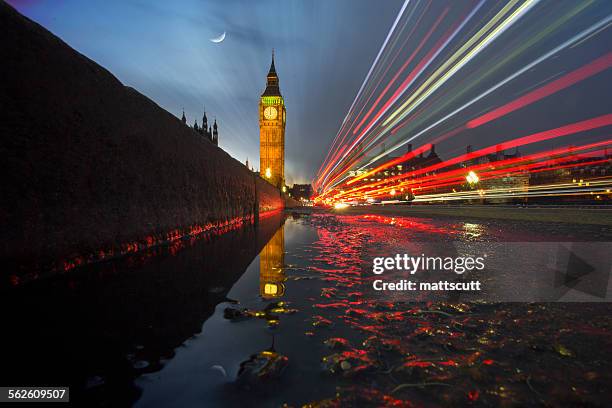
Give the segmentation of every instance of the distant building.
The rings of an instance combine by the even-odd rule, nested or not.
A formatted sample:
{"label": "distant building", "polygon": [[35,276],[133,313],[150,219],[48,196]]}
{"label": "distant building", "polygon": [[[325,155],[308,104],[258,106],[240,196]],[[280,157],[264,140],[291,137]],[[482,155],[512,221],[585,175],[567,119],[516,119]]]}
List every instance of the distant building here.
{"label": "distant building", "polygon": [[252,165],[251,163],[250,165],[248,158],[246,160],[245,166],[249,171],[258,173],[258,171],[255,171],[255,170]]}
{"label": "distant building", "polygon": [[[368,177],[363,179],[364,183],[370,182],[383,181],[386,179],[397,176],[427,167],[442,162],[435,150],[435,145],[432,144],[431,150],[426,157],[423,153],[406,161],[384,169],[372,174]],[[351,171],[349,174],[352,178],[370,172],[374,169],[392,160],[399,158],[401,156],[391,156],[385,153],[386,149],[383,143],[381,150],[382,157],[377,160],[366,168],[358,171]],[[421,174],[418,177],[426,176],[436,174],[432,171]],[[406,153],[412,152],[412,144],[408,144]]]}
{"label": "distant building", "polygon": [[[429,154],[426,157],[423,152],[409,160],[403,163],[401,170],[405,172],[408,171],[412,171],[422,169],[443,162],[437,154],[435,148],[435,144],[432,144]],[[434,171],[424,173],[425,176],[433,175],[437,173]],[[412,152],[412,145],[409,143],[407,152]],[[423,175],[419,175],[421,178]]]}
{"label": "distant building", "polygon": [[[608,177],[612,175],[612,153],[606,149],[601,156],[592,156],[579,159],[573,162],[574,166],[558,169],[550,170],[542,169],[543,171],[534,172],[531,174],[532,184],[570,183],[574,183],[598,177]],[[553,161],[554,157],[547,157],[551,163],[548,167],[556,167],[559,165]]]}
{"label": "distant building", "polygon": [[[218,126],[215,118],[213,125],[209,126],[205,109],[204,111],[201,128],[198,124],[197,119],[194,121],[193,130],[218,147]],[[182,123],[186,125],[187,121],[185,114],[183,109],[183,111],[181,119]]]}
{"label": "distant building", "polygon": [[[515,172],[506,174],[505,175],[489,179],[481,180],[478,185],[478,187],[486,192],[495,192],[498,196],[494,198],[488,198],[484,196],[480,201],[483,202],[494,203],[510,203],[520,201],[520,202],[527,201],[524,196],[529,190],[530,180],[530,176],[527,170],[519,173]],[[498,195],[503,195],[505,192],[519,195],[520,198],[510,196],[504,197]]]}
{"label": "distant building", "polygon": [[[585,193],[581,194],[577,193],[563,196],[543,197],[530,198],[530,202],[563,202],[586,203],[590,204],[604,202],[609,203],[612,199],[612,192],[608,189],[603,189],[598,192],[594,192],[588,188],[591,181],[599,179],[608,178],[612,175],[612,153],[606,149],[602,155],[594,154],[579,158],[566,167],[554,162],[554,157],[548,157],[549,165],[531,172],[530,177],[530,185],[535,186],[553,184],[567,184],[572,188],[581,187],[585,188]],[[571,154],[571,148],[569,148],[568,155]]]}
{"label": "distant building", "polygon": [[[514,154],[506,153],[506,151],[501,149],[501,145],[496,145],[496,153],[485,155],[469,161],[465,161],[466,165],[481,164],[492,163],[503,160],[513,159],[521,157],[518,147],[516,147]],[[472,148],[470,144],[466,148],[466,153],[468,154],[472,152]]]}
{"label": "distant building", "polygon": [[308,201],[312,197],[313,193],[312,185],[308,184],[294,184],[289,190],[291,197],[297,200],[303,199]]}
{"label": "distant building", "polygon": [[[433,144],[428,154],[422,153],[402,162],[402,156],[413,151],[410,143],[406,152],[395,156],[385,153],[384,143],[377,160],[364,168],[348,172],[350,177],[363,177],[354,186],[367,185],[390,186],[399,185],[399,191],[390,194],[401,194],[400,198],[411,200],[416,196],[423,194],[439,194],[452,193],[478,190],[479,197],[469,201],[477,203],[566,202],[596,203],[612,201],[612,192],[608,189],[594,190],[589,184],[593,180],[612,176],[612,154],[608,151],[576,154],[570,146],[563,160],[557,160],[560,155],[548,157],[541,166],[537,166],[538,162],[522,156],[518,148],[510,151],[503,149],[503,144],[496,147],[494,153],[482,155],[473,155],[472,145],[466,146],[466,160],[437,169],[431,167],[442,162]],[[529,195],[533,191],[538,191],[537,186],[550,185],[564,185],[577,191],[566,195],[551,194]],[[480,178],[474,183],[470,184],[469,180],[460,181],[473,169]],[[446,172],[453,172],[454,183],[443,183]],[[390,162],[394,164],[381,170],[374,171]],[[361,153],[362,147],[358,143],[356,150]],[[574,154],[576,160],[566,160]],[[584,193],[580,193],[579,187],[585,187]]]}

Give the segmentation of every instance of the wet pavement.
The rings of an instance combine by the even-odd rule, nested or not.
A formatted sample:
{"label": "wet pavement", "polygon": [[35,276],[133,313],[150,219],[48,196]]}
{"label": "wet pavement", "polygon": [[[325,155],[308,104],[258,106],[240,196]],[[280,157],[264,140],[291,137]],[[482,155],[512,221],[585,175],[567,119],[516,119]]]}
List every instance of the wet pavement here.
{"label": "wet pavement", "polygon": [[24,386],[45,383],[71,384],[75,397],[91,406],[245,406],[245,401],[254,406],[464,406],[607,406],[612,397],[608,360],[612,344],[611,303],[514,303],[468,302],[461,297],[436,300],[408,299],[402,295],[376,296],[368,291],[372,257],[400,253],[416,243],[426,248],[452,242],[462,244],[612,241],[609,229],[599,226],[471,220],[332,214],[302,210],[262,220],[259,226],[251,226],[209,239],[193,239],[177,249],[161,248],[153,252],[7,291],[2,306],[11,330],[3,350],[2,383],[12,378]]}

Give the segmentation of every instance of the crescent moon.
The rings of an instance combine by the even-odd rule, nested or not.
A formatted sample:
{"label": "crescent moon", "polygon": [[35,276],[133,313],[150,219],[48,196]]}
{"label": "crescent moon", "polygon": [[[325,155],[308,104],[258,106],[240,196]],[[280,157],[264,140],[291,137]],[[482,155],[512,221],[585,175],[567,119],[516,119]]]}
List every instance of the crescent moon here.
{"label": "crescent moon", "polygon": [[211,38],[210,41],[214,43],[220,43],[224,40],[226,36],[226,32],[224,31],[221,35],[215,38]]}

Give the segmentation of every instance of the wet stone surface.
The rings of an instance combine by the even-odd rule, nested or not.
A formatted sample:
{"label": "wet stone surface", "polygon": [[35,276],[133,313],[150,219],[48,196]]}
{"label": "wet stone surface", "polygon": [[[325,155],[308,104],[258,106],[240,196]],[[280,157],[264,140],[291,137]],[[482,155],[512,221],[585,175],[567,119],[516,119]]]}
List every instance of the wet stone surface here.
{"label": "wet stone surface", "polygon": [[[523,242],[535,253],[540,243],[567,241],[612,241],[611,231],[595,226],[439,218],[392,217],[376,214],[348,215],[301,211],[262,220],[258,226],[247,226],[207,240],[192,239],[85,270],[13,289],[0,297],[0,310],[7,329],[0,352],[2,383],[70,385],[71,399],[83,406],[193,407],[260,406],[264,407],[407,406],[427,407],[448,406],[607,406],[612,398],[609,356],[612,345],[612,307],[610,303],[510,303],[467,301],[465,297],[409,298],[396,292],[374,296],[366,291],[371,277],[372,258],[418,249],[426,252],[440,247],[477,248]],[[522,292],[527,284],[519,279],[514,288]],[[522,266],[529,269],[529,257],[521,257]]]}
{"label": "wet stone surface", "polygon": [[[138,406],[163,406],[164,395],[181,395],[180,403],[214,406],[239,406],[245,399],[258,406],[306,406],[319,407],[346,406],[606,406],[612,395],[609,385],[612,379],[607,367],[612,340],[612,307],[607,303],[406,302],[399,299],[372,299],[361,292],[362,271],[372,253],[398,253],[407,242],[471,241],[559,241],[568,238],[568,226],[542,224],[533,232],[533,224],[491,222],[439,221],[403,217],[343,216],[324,214],[296,214],[285,221],[282,240],[273,238],[227,295],[238,304],[221,303],[195,339],[187,343],[161,371],[145,375],[136,382],[144,390]],[[597,234],[602,239],[610,238],[597,227],[580,226],[570,232],[576,241]],[[227,376],[220,376],[213,367],[222,367]]]}

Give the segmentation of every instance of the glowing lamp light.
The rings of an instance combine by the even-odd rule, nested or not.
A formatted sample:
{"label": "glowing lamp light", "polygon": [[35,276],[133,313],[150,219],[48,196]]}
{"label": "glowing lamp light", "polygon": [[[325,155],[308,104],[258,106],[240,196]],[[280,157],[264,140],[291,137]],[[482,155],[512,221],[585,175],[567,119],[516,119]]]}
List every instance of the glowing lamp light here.
{"label": "glowing lamp light", "polygon": [[334,204],[334,208],[337,209],[343,209],[348,207],[348,204],[340,202],[338,202]]}
{"label": "glowing lamp light", "polygon": [[271,170],[270,168],[266,168],[265,173],[265,177],[267,178],[271,178],[272,175]]}
{"label": "glowing lamp light", "polygon": [[475,172],[474,171],[470,171],[466,177],[466,179],[469,184],[473,184],[478,183],[479,179],[479,178]]}
{"label": "glowing lamp light", "polygon": [[396,190],[394,189],[393,188],[390,192],[390,195],[393,196],[396,194]]}
{"label": "glowing lamp light", "polygon": [[282,189],[283,192],[286,192],[287,190],[286,186],[283,186]]}

